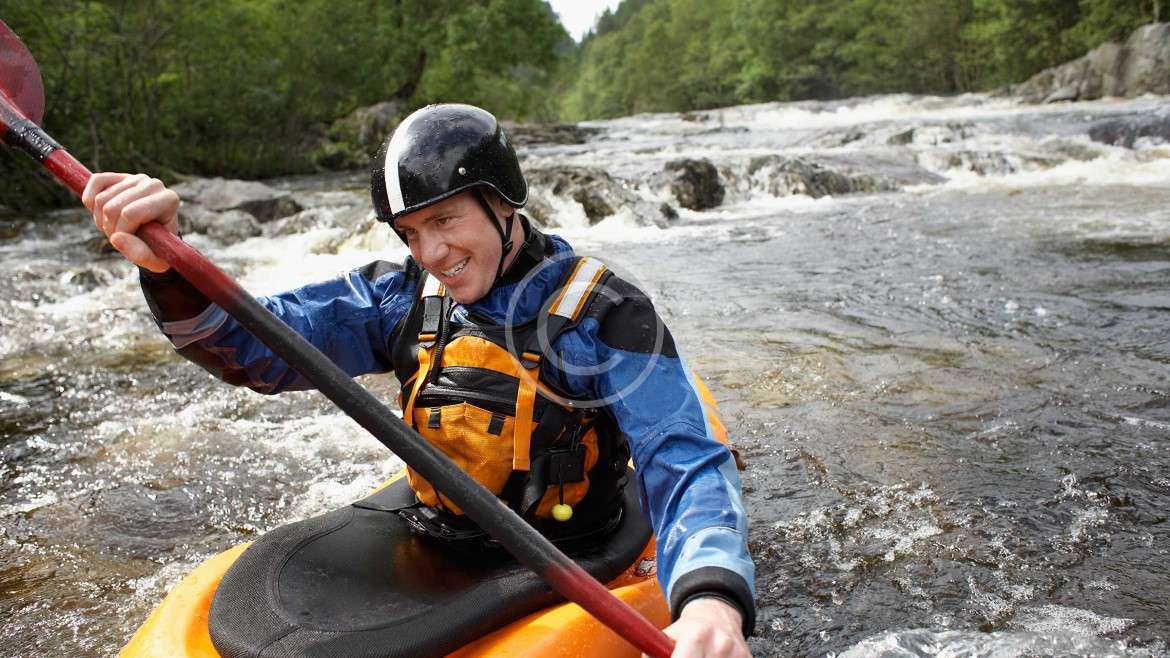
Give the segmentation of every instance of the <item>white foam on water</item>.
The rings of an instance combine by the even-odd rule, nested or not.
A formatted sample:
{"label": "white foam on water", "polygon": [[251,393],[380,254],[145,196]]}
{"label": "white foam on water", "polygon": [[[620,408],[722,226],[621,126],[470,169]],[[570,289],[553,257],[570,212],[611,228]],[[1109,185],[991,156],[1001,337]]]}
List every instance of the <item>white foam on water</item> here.
{"label": "white foam on water", "polygon": [[300,520],[321,514],[345,504],[365,498],[379,486],[389,480],[392,475],[404,467],[403,463],[396,457],[392,457],[387,460],[365,464],[358,475],[347,482],[325,480],[312,483],[304,495],[295,500],[286,510],[285,518],[288,522]]}
{"label": "white foam on water", "polygon": [[1164,655],[1158,648],[1132,648],[1122,641],[1113,641],[1059,629],[1050,634],[1026,631],[1003,631],[988,633],[966,630],[905,629],[884,632],[863,640],[840,654],[827,654],[831,658],[1027,658],[1034,656],[1093,656],[1097,658],[1151,658]]}
{"label": "white foam on water", "polygon": [[550,229],[548,231],[562,236],[576,246],[578,242],[585,244],[591,242],[599,243],[614,242],[659,242],[675,237],[674,228],[665,229],[652,225],[643,225],[629,209],[622,209],[592,226],[575,222]]}
{"label": "white foam on water", "polygon": [[348,229],[336,228],[317,228],[301,233],[274,238],[268,237],[257,237],[235,244],[224,250],[223,254],[248,262],[248,270],[240,279],[241,284],[253,294],[262,295],[286,291],[311,283],[327,280],[376,260],[401,262],[409,252],[387,229],[388,238],[384,248],[377,244],[375,250],[368,250],[353,242],[360,236],[352,236]]}
{"label": "white foam on water", "polygon": [[1119,633],[1133,626],[1135,621],[1131,619],[1110,617],[1098,614],[1088,610],[1052,604],[1021,608],[1012,619],[1012,624],[1026,630],[1045,634],[1058,635],[1070,633],[1092,636],[1098,636]]}
{"label": "white foam on water", "polygon": [[15,394],[2,391],[0,391],[0,403],[14,405],[18,405],[26,404],[29,400],[29,398]]}
{"label": "white foam on water", "polygon": [[0,506],[0,518],[26,514],[41,508],[56,504],[61,499],[58,495],[50,493],[23,502]]}
{"label": "white foam on water", "polygon": [[[1165,187],[1170,185],[1170,158],[1147,159],[1134,157],[1133,153],[1120,149],[1115,149],[1098,158],[1086,161],[1070,160],[1049,168],[1028,170],[1010,174],[984,176],[968,170],[950,170],[945,173],[949,180],[941,186],[948,189],[978,192],[1007,191],[1035,188],[1102,186]],[[913,190],[934,187],[929,185],[907,188]]]}
{"label": "white foam on water", "polygon": [[1157,110],[1165,105],[1165,98],[1150,96],[1133,99],[1114,98],[1068,103],[1040,105],[1028,104],[1009,98],[994,98],[987,94],[970,93],[952,97],[895,94],[866,97],[853,102],[809,102],[805,101],[744,105],[690,113],[705,120],[701,122],[686,121],[678,113],[642,114],[605,121],[587,122],[583,125],[638,132],[690,132],[706,127],[745,126],[752,130],[795,130],[846,127],[880,122],[903,121],[951,122],[958,121],[977,122],[1007,117],[1091,114],[1129,111],[1140,112]]}
{"label": "white foam on water", "polygon": [[1134,417],[1122,417],[1125,424],[1133,426],[1142,427],[1166,431],[1170,429],[1170,423]]}

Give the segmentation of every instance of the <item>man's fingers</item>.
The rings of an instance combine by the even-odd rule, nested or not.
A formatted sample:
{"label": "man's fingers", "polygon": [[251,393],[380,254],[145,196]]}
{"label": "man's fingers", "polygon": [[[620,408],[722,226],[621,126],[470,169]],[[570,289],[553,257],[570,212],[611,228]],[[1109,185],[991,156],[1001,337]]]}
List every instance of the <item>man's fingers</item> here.
{"label": "man's fingers", "polygon": [[167,190],[158,179],[152,179],[142,186],[137,187],[126,194],[142,189],[150,190],[150,195],[132,200],[120,209],[118,218],[114,225],[114,232],[134,233],[143,224],[157,220],[174,233],[175,228],[173,220],[179,207],[178,197],[173,191]]}
{"label": "man's fingers", "polygon": [[121,190],[102,205],[102,213],[105,218],[106,225],[110,234],[119,231],[119,223],[123,209],[132,202],[145,198],[150,195],[150,183],[151,179],[144,176],[134,176],[132,184]]}
{"label": "man's fingers", "polygon": [[130,175],[127,174],[114,172],[99,172],[91,176],[83,192],[81,199],[84,206],[93,211],[94,202],[97,195],[111,185]]}
{"label": "man's fingers", "polygon": [[[111,207],[111,203],[128,190],[132,189],[146,179],[144,175],[127,176],[126,178],[112,185],[95,196],[93,211],[99,227],[108,236],[114,232],[114,226],[117,216],[111,216],[111,211],[116,210],[120,213],[120,206]],[[123,206],[130,199],[126,199],[122,202]]]}
{"label": "man's fingers", "polygon": [[128,260],[137,265],[157,273],[165,272],[170,268],[169,264],[155,254],[142,240],[135,236],[124,232],[117,232],[110,236],[110,243]]}

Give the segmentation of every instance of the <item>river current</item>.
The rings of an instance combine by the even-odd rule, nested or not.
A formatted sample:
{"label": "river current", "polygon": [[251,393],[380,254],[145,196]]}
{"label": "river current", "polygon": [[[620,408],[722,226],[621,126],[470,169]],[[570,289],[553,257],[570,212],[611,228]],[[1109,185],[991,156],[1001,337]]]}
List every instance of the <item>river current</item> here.
{"label": "river current", "polygon": [[[705,211],[684,210],[664,229],[626,207],[594,226],[574,199],[551,197],[553,230],[637,280],[653,297],[691,365],[710,384],[749,468],[743,475],[757,574],[759,625],[751,646],[757,656],[1170,656],[1170,145],[1150,138],[1116,146],[1090,140],[1089,129],[1105,121],[1168,120],[1166,97],[1035,106],[973,94],[955,98],[901,96],[737,107],[685,115],[644,115],[586,125],[596,131],[584,144],[531,146],[522,151],[526,168],[590,167],[604,170],[650,206],[674,201],[656,177],[671,158],[706,158],[718,167],[726,192],[722,205]],[[95,231],[80,211],[33,217],[0,215],[0,641],[5,656],[112,656],[180,577],[207,557],[272,528],[355,500],[397,469],[399,462],[315,392],[268,397],[228,387],[176,356],[150,320],[130,266],[93,248]],[[375,259],[401,260],[406,251],[384,226],[353,233],[334,218],[364,212],[363,174],[272,180],[308,208],[300,221],[232,245],[193,233],[187,239],[258,294],[336,275]],[[804,158],[848,175],[886,181],[875,191],[814,197],[779,186],[766,158]],[[372,376],[362,382],[389,399],[391,377]]]}

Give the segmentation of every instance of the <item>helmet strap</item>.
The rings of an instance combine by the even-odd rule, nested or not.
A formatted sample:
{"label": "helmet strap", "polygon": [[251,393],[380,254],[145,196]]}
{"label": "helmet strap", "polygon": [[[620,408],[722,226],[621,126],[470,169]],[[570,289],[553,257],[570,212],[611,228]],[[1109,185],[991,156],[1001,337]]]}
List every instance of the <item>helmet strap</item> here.
{"label": "helmet strap", "polygon": [[505,261],[515,246],[511,238],[515,217],[515,210],[505,218],[505,227],[500,227],[500,222],[483,193],[481,189],[475,188],[474,194],[484,211],[491,225],[496,229],[501,241],[501,253],[493,286],[500,281],[503,274]]}

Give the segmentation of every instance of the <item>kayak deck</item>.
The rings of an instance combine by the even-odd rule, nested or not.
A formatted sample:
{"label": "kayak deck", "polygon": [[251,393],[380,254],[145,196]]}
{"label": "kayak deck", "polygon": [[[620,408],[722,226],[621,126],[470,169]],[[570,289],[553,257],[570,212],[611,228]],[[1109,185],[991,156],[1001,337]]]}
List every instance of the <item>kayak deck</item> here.
{"label": "kayak deck", "polygon": [[[545,658],[595,657],[638,658],[640,652],[594,619],[576,604],[564,603],[529,615],[474,642],[451,654],[449,658],[473,658],[538,656]],[[243,544],[217,555],[196,568],[175,587],[137,632],[119,655],[123,658],[165,657],[170,658],[220,658],[211,641],[208,626],[208,617],[212,599],[223,575],[250,544]],[[613,594],[631,606],[660,628],[669,624],[669,612],[654,574],[655,547],[652,540],[639,559],[607,585]]]}

